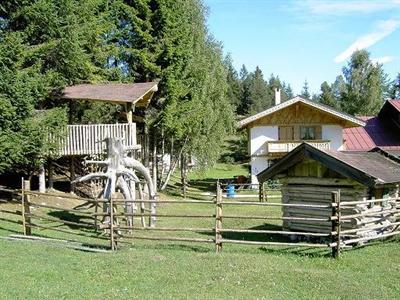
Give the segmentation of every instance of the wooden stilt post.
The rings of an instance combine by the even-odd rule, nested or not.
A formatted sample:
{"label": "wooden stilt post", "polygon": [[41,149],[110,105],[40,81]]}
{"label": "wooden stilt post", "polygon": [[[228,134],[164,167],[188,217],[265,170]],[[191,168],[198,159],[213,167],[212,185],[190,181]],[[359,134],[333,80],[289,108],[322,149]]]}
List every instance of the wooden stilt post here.
{"label": "wooden stilt post", "polygon": [[54,170],[53,161],[50,159],[48,163],[48,189],[50,190],[54,188]]}
{"label": "wooden stilt post", "polygon": [[216,252],[219,253],[222,251],[222,245],[221,238],[222,240],[222,235],[220,230],[222,229],[222,191],[219,180],[217,183],[216,202],[215,223],[215,240]]}
{"label": "wooden stilt post", "polygon": [[340,253],[341,233],[340,235],[341,229],[341,222],[340,217],[341,219],[340,202],[340,190],[338,191],[332,192],[332,198],[331,196],[332,202],[332,217],[331,239],[332,243],[335,243],[335,246],[332,247],[332,256],[337,259],[341,258],[340,257]]}
{"label": "wooden stilt post", "polygon": [[44,193],[46,192],[46,188],[45,171],[44,165],[42,162],[39,167],[39,191],[40,193]]}
{"label": "wooden stilt post", "polygon": [[73,193],[74,191],[75,186],[72,182],[74,179],[75,181],[75,160],[73,156],[71,156],[70,159],[70,182],[71,180],[70,192]]}
{"label": "wooden stilt post", "polygon": [[24,180],[24,178],[22,178],[22,208],[21,212],[22,216],[23,229],[24,235],[31,235],[31,229],[30,225],[31,223],[31,219],[29,215],[30,213],[30,208],[29,204],[30,198],[29,194],[26,193],[26,191],[30,191],[30,181],[28,180]]}
{"label": "wooden stilt post", "polygon": [[116,245],[114,237],[114,213],[113,208],[114,210],[114,204],[113,199],[114,195],[111,195],[110,202],[110,212],[109,210],[110,218],[110,248],[112,251],[116,250]]}

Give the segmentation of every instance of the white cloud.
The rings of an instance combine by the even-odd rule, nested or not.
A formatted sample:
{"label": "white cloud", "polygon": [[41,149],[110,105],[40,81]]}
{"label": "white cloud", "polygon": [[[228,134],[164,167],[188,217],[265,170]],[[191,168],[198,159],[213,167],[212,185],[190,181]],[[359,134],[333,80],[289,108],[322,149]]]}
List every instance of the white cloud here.
{"label": "white cloud", "polygon": [[380,22],[376,31],[370,33],[362,36],[359,38],[345,50],[336,57],[333,62],[340,63],[344,61],[351,56],[354,51],[364,49],[370,47],[378,42],[382,39],[394,32],[400,25],[400,21],[392,19]]}
{"label": "white cloud", "polygon": [[372,63],[376,63],[383,64],[388,63],[396,59],[396,57],[392,56],[382,56],[384,57],[379,57],[371,59]]}
{"label": "white cloud", "polygon": [[368,1],[364,0],[364,1],[359,0],[353,1],[348,0],[346,1],[340,0],[334,1],[330,0],[309,0],[307,1],[301,1],[296,3],[298,8],[302,8],[307,10],[311,13],[316,14],[323,14],[336,15],[356,13],[372,13],[374,12],[400,8],[400,0],[384,0],[374,1],[370,0]]}

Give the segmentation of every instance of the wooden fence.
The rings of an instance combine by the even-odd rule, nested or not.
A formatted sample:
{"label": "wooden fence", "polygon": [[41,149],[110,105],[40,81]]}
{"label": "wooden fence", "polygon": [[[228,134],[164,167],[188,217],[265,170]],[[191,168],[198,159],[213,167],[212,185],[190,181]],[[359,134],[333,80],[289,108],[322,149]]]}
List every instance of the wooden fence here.
{"label": "wooden fence", "polygon": [[[137,240],[205,243],[214,244],[216,252],[221,252],[225,244],[253,245],[266,247],[271,246],[319,248],[331,249],[333,257],[338,258],[342,250],[350,246],[400,234],[400,199],[397,195],[391,198],[354,201],[340,203],[340,191],[333,191],[331,195],[331,203],[324,205],[319,204],[297,203],[264,202],[242,199],[236,199],[226,198],[221,184],[217,183],[216,196],[213,200],[198,200],[194,199],[176,200],[129,200],[117,198],[112,198],[110,202],[100,199],[91,199],[65,195],[34,192],[29,190],[29,181],[25,181],[22,189],[21,212],[24,235],[32,235],[32,229],[57,231],[62,233],[78,235],[99,239],[109,245],[109,249],[114,250],[119,248],[120,244],[127,243]],[[234,226],[227,226],[228,220],[248,220],[254,222],[293,220],[319,223],[324,222],[331,224],[331,230],[325,233],[309,231],[303,231],[238,228]],[[125,213],[122,208],[125,203],[156,203],[159,208],[169,205],[184,205],[186,213],[180,213],[176,211],[151,213],[144,211],[136,213]],[[268,214],[271,207],[279,208],[292,207],[308,209],[329,209],[332,213],[326,217],[310,217],[275,215]],[[186,225],[168,226],[146,227],[124,224],[123,220],[131,217],[138,218],[155,217],[159,220],[178,219],[186,219]],[[56,197],[65,201],[74,200],[93,205],[92,209],[80,210],[74,208],[68,209],[42,203],[42,201],[32,201],[31,197]],[[380,215],[391,222],[382,222],[359,228],[342,230],[342,224],[356,220],[362,217]],[[369,211],[353,214],[344,214],[347,208],[359,205],[381,205],[387,208],[384,212]],[[259,214],[238,213],[234,214],[229,212],[230,207],[250,207],[263,208]],[[243,236],[247,234],[259,234],[265,239],[254,240],[229,238],[230,234],[239,234]],[[58,223],[78,228],[80,230],[71,230],[43,224],[37,224],[34,220],[39,220]],[[71,214],[77,221],[73,221],[55,217],[47,212],[55,211]],[[197,213],[200,211],[190,208],[201,205],[209,206],[211,213]],[[192,219],[207,220],[209,226],[194,226]],[[106,203],[113,208],[100,213],[97,208]],[[284,238],[273,241],[266,241],[265,237],[280,236]],[[204,236],[193,236],[194,232]],[[45,209],[45,213],[40,213],[40,209]],[[81,217],[89,221],[79,221]],[[299,242],[291,241],[289,237],[293,238]],[[181,234],[191,233],[190,237]],[[104,217],[109,221],[104,223]],[[82,234],[82,228],[87,231]]]}

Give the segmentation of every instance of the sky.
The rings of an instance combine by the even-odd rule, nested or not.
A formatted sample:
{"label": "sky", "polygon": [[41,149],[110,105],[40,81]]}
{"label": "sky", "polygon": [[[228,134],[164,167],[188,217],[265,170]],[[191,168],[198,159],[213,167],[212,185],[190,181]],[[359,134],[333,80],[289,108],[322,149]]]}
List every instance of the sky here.
{"label": "sky", "polygon": [[218,40],[222,42],[225,54],[230,53],[234,62],[235,68],[239,71],[243,63],[251,72],[259,65],[266,79],[273,73],[292,86],[294,94],[300,94],[305,80],[307,80],[311,93],[319,93],[322,81],[332,83],[338,75],[342,74],[342,69],[347,63],[354,50],[359,49],[365,49],[369,51],[372,59],[383,64],[384,70],[392,80],[400,71],[400,0],[338,0],[334,1],[318,0],[203,0],[208,9],[208,15],[207,22],[210,33]]}

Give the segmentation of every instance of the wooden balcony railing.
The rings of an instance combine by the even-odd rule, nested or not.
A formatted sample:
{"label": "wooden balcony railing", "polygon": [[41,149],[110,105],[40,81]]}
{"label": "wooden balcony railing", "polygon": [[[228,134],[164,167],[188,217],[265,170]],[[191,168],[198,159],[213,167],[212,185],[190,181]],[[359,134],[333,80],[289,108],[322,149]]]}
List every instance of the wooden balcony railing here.
{"label": "wooden balcony railing", "polygon": [[[60,145],[57,155],[63,156],[82,155],[91,155],[104,153],[107,144],[102,141],[109,137],[121,138],[124,146],[130,149],[137,149],[138,146],[136,142],[136,123],[123,123],[121,124],[97,124],[75,125],[68,125],[66,129],[67,133],[63,134],[64,138],[59,139],[57,141]],[[50,140],[53,140],[50,135]]]}
{"label": "wooden balcony railing", "polygon": [[305,140],[303,141],[272,141],[266,142],[265,146],[266,148],[266,153],[286,153],[291,151],[298,146],[305,142],[319,149],[330,149],[330,143],[332,143],[328,140]]}

